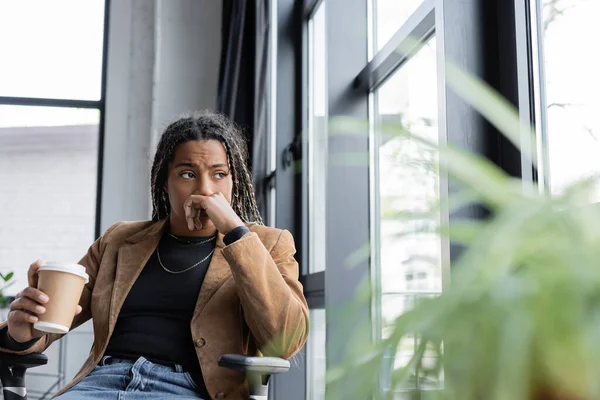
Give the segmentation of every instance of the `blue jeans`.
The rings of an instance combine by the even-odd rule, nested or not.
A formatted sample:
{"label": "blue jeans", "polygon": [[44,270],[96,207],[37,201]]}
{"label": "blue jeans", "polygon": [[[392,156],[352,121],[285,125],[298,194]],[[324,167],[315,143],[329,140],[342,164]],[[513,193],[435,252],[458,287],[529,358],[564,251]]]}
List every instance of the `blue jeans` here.
{"label": "blue jeans", "polygon": [[136,361],[122,360],[106,356],[90,374],[72,388],[60,396],[56,397],[56,400],[125,400],[129,399],[150,400],[161,400],[174,398],[179,399],[202,399],[199,394],[196,385],[189,374],[179,365],[172,367],[153,363],[141,357]]}

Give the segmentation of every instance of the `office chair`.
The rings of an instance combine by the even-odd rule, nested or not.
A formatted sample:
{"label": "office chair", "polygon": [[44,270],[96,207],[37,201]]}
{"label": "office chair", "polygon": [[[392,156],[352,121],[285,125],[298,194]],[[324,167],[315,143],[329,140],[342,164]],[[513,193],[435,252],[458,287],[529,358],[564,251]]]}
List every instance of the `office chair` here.
{"label": "office chair", "polygon": [[[270,375],[286,372],[290,367],[289,361],[274,357],[252,357],[235,354],[221,356],[218,362],[219,366],[235,370],[246,374],[249,385],[249,400],[267,400]],[[42,354],[16,355],[4,353],[0,353],[0,379],[5,400],[27,400],[27,395],[24,377],[27,369],[47,364],[48,357]]]}

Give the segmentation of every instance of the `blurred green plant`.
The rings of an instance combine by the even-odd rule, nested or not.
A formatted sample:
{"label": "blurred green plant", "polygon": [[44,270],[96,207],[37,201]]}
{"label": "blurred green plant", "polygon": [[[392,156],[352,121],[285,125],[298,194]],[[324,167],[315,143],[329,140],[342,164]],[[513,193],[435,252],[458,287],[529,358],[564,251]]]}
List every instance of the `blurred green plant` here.
{"label": "blurred green plant", "polygon": [[14,282],[13,278],[14,274],[13,272],[10,272],[6,274],[0,273],[0,280],[1,278],[0,287],[0,309],[5,308],[8,306],[9,301],[4,295],[6,289],[11,286]]}
{"label": "blurred green plant", "polygon": [[[573,184],[561,194],[549,195],[536,186],[511,177],[485,158],[448,145],[439,146],[409,132],[400,125],[381,125],[377,134],[408,139],[439,153],[439,172],[458,185],[459,189],[445,204],[432,205],[430,212],[414,215],[386,211],[388,217],[395,215],[399,219],[423,219],[444,209],[454,210],[469,204],[484,205],[490,212],[489,219],[452,221],[450,225],[421,224],[419,229],[433,230],[465,248],[451,266],[451,283],[440,296],[420,300],[413,308],[392,321],[384,339],[365,347],[368,329],[358,329],[356,343],[348,343],[347,361],[328,370],[327,399],[341,399],[350,392],[358,399],[380,396],[387,399],[408,398],[400,395],[407,387],[421,389],[416,398],[441,398],[452,400],[600,399],[600,291],[600,207],[589,205],[597,180],[592,178]],[[533,133],[531,127],[522,125],[516,112],[508,102],[479,80],[447,64],[447,81],[449,86],[519,147],[522,138]],[[361,134],[368,131],[368,122],[336,117],[330,121],[330,133]],[[395,357],[409,342],[415,350],[408,363],[396,363]],[[365,282],[364,288],[356,297],[356,303],[372,301],[372,282]],[[368,252],[359,251],[348,260],[347,265],[356,265],[359,258],[368,256]],[[338,310],[350,319],[352,312]],[[538,158],[526,153],[527,158],[533,162]],[[382,380],[386,381],[386,390],[381,390]]]}

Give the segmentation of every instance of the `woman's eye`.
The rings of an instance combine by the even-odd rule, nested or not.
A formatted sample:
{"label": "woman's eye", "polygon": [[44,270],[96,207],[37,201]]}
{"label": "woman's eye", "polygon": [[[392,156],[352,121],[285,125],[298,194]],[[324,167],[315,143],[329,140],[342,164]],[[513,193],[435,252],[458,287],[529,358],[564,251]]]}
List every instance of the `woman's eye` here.
{"label": "woman's eye", "polygon": [[193,173],[191,172],[183,172],[179,175],[186,179],[190,179],[194,177]]}
{"label": "woman's eye", "polygon": [[226,177],[228,175],[224,172],[219,172],[215,174],[215,177],[219,178],[217,179],[222,179]]}

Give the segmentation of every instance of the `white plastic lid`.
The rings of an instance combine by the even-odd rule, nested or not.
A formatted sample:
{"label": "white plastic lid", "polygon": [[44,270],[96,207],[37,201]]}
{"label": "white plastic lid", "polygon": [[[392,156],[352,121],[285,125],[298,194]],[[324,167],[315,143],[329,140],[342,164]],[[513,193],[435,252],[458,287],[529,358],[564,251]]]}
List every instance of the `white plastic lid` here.
{"label": "white plastic lid", "polygon": [[40,267],[38,271],[56,271],[68,273],[80,276],[85,279],[86,285],[89,281],[89,277],[84,266],[77,264],[63,264],[55,262],[47,262],[42,266]]}
{"label": "white plastic lid", "polygon": [[48,333],[65,334],[69,332],[69,327],[62,325],[50,322],[47,322],[39,321],[35,323],[34,324],[34,328],[40,331],[46,332]]}

